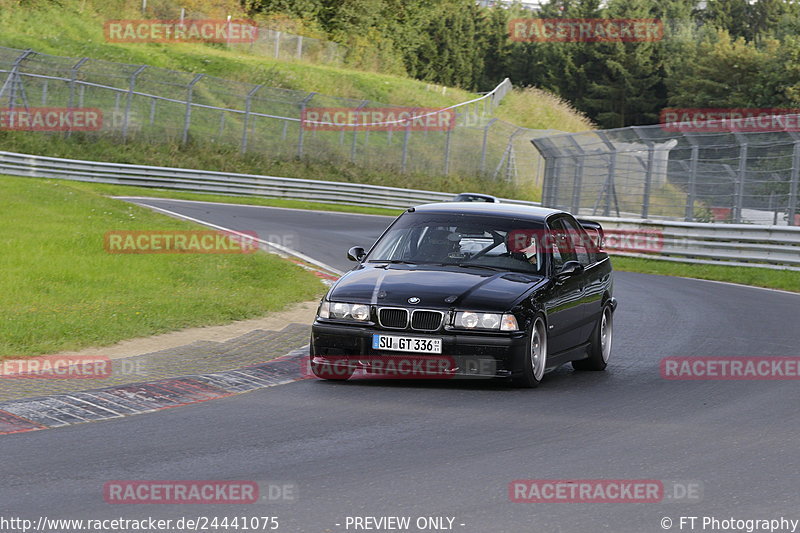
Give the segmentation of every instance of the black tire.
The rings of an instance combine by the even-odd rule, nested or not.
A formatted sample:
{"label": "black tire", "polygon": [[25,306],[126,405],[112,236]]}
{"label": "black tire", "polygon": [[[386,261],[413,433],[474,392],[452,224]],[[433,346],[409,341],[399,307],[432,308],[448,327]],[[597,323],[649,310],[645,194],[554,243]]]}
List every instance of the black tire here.
{"label": "black tire", "polygon": [[542,381],[546,367],[548,342],[547,341],[547,327],[543,316],[539,315],[534,320],[528,333],[527,348],[523,363],[523,370],[521,375],[513,378],[513,384],[518,387],[527,388],[536,388]]}
{"label": "black tire", "polygon": [[611,352],[613,336],[613,310],[610,304],[606,304],[603,308],[601,315],[592,333],[588,350],[589,354],[588,358],[583,360],[573,361],[572,365],[575,370],[588,371],[603,371],[607,366]]}

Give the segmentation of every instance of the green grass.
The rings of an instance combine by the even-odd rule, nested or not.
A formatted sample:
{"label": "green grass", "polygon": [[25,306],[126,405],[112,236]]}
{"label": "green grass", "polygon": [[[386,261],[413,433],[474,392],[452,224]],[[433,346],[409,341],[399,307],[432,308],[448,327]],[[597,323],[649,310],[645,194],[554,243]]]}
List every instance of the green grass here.
{"label": "green grass", "polygon": [[800,292],[800,272],[753,267],[743,267],[684,263],[618,256],[613,256],[612,261],[615,270],[702,279],[727,282],[796,292]]}
{"label": "green grass", "polygon": [[4,198],[0,215],[0,243],[6,251],[0,258],[0,295],[0,357],[34,355],[110,344],[120,340],[161,333],[192,326],[206,326],[259,316],[284,308],[290,303],[317,298],[325,289],[315,276],[290,262],[269,254],[109,254],[104,249],[104,233],[110,230],[164,230],[199,229],[196,225],[159,215],[150,210],[114,200],[64,181],[0,177],[0,197]]}
{"label": "green grass", "polygon": [[496,115],[500,118],[520,126],[533,129],[554,129],[566,132],[578,132],[594,129],[595,125],[584,115],[571,106],[568,102],[551,93],[537,88],[528,87],[523,89],[516,89],[507,95],[501,102],[496,111]]}

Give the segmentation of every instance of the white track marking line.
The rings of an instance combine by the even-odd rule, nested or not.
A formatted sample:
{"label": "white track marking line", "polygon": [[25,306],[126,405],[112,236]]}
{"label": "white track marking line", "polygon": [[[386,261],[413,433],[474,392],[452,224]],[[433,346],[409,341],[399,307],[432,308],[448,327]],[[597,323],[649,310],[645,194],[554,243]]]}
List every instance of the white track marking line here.
{"label": "white track marking line", "polygon": [[272,247],[288,255],[290,255],[340,276],[344,274],[343,272],[322,262],[316,260],[301,253],[281,245],[264,240],[241,232],[188,216],[155,206],[145,205],[145,207],[158,211],[173,217],[194,222],[209,227],[230,233],[245,238],[255,240],[266,246]]}
{"label": "white track marking line", "polygon": [[[354,216],[362,216],[392,218],[396,218],[396,215],[383,215],[364,213],[359,213],[336,211],[330,211],[314,209],[291,208],[287,207],[269,206],[206,201],[164,198],[156,197],[124,196],[112,196],[113,199],[130,200],[155,200],[175,202],[208,204],[241,207],[247,207],[267,209],[274,209],[320,213],[341,215]],[[398,211],[406,211],[402,208],[397,208]],[[331,204],[334,205],[347,205],[345,204]],[[382,210],[387,208],[378,208]]]}
{"label": "white track marking line", "polygon": [[800,293],[796,292],[757,286],[740,284],[738,283],[704,279],[698,278],[687,277],[677,276],[668,276],[671,277],[679,277],[683,279],[706,282],[710,283],[714,283],[744,288],[761,290],[797,296],[800,296]]}

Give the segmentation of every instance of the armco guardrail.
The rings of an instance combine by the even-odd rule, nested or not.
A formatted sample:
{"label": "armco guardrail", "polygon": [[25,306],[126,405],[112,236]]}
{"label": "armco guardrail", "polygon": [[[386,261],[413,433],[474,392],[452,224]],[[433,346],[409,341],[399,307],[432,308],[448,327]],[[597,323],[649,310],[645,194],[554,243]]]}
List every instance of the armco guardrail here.
{"label": "armco guardrail", "polygon": [[653,258],[653,253],[658,254],[656,258],[673,261],[712,264],[725,264],[731,266],[753,266],[792,270],[800,270],[800,227],[696,223],[672,221],[652,221],[629,218],[589,217],[601,223],[606,231],[620,230],[649,232],[658,237],[659,246],[648,253],[618,252],[619,255]]}
{"label": "armco guardrail", "polygon": [[[454,196],[449,193],[370,185],[242,174],[65,159],[0,151],[0,174],[117,184],[205,193],[215,193],[301,200],[401,209],[424,203],[450,200]],[[606,230],[637,230],[654,232],[660,239],[660,246],[645,253],[619,252],[619,254],[686,262],[765,267],[800,271],[800,227],[695,223],[667,221],[653,221],[629,218],[589,217],[602,223]],[[539,205],[535,203],[501,198],[505,204]]]}
{"label": "armco guardrail", "polygon": [[[315,201],[403,209],[417,204],[451,200],[454,194],[371,185],[242,174],[234,174],[209,171],[76,160],[22,154],[0,151],[0,174],[117,184],[205,193],[215,193]],[[510,203],[535,203],[510,200],[504,200]]]}

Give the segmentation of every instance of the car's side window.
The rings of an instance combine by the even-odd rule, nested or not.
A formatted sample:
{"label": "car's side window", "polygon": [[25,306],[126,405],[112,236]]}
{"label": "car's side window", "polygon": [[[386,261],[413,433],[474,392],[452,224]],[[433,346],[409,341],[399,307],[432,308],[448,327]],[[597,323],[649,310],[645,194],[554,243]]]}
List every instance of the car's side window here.
{"label": "car's side window", "polygon": [[563,217],[558,220],[566,230],[570,238],[570,242],[578,260],[582,266],[587,266],[595,262],[594,255],[591,250],[588,234],[572,220],[566,217]]}
{"label": "car's side window", "polygon": [[552,255],[553,267],[553,271],[556,272],[568,261],[577,261],[578,259],[573,246],[569,230],[562,224],[562,218],[559,218],[549,224],[551,237],[549,245]]}

